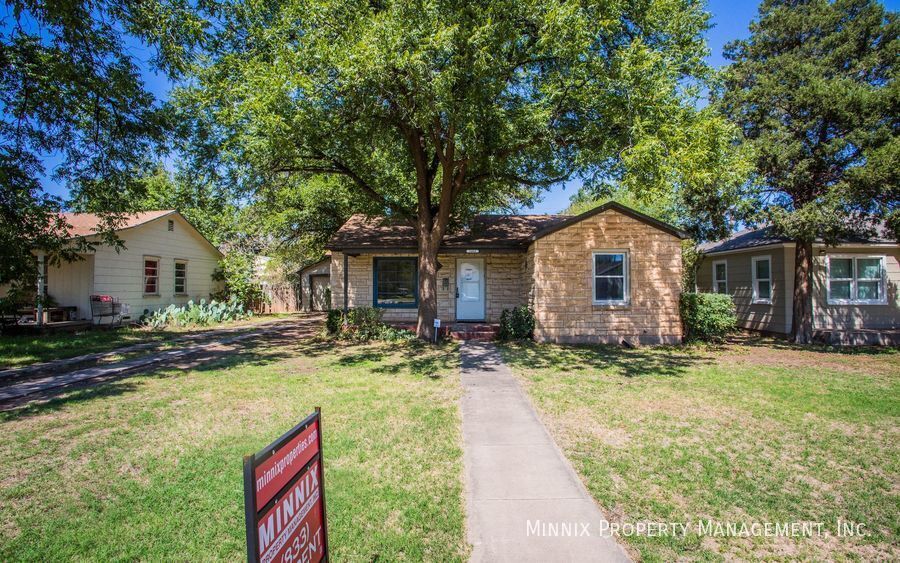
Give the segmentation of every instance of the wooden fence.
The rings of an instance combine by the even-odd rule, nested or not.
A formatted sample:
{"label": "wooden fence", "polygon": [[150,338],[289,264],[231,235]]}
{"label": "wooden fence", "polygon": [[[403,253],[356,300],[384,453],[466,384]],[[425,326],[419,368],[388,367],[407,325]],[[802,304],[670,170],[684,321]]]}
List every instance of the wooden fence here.
{"label": "wooden fence", "polygon": [[300,284],[283,283],[271,285],[265,283],[263,287],[267,297],[267,302],[254,305],[253,309],[255,313],[261,314],[268,313],[285,313],[301,311],[301,298],[302,292]]}

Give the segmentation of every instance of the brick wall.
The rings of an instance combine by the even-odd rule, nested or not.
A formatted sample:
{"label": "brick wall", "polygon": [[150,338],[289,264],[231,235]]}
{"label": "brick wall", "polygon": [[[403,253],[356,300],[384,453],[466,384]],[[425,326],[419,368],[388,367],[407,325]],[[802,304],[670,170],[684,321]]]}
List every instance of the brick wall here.
{"label": "brick wall", "polygon": [[[568,343],[621,342],[657,344],[680,342],[682,333],[678,308],[681,276],[681,244],[678,238],[611,209],[537,240],[531,245],[525,259],[524,272],[533,271],[534,283],[526,291],[529,303],[536,312],[536,340]],[[592,251],[622,249],[629,251],[630,301],[626,306],[594,305],[592,297],[593,276],[592,265]]]}

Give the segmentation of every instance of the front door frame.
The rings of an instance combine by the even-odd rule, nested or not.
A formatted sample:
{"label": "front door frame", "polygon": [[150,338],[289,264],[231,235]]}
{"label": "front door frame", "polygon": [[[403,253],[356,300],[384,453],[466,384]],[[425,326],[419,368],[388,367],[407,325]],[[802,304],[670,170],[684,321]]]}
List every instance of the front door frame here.
{"label": "front door frame", "polygon": [[[486,282],[486,260],[482,257],[465,257],[457,260],[456,275],[456,292],[455,317],[457,322],[484,322],[486,318],[487,297],[486,292],[487,285]],[[480,285],[482,300],[481,316],[477,318],[469,318],[461,319],[459,313],[459,294],[461,269],[458,265],[464,261],[478,262],[481,264],[480,273],[481,271]]]}

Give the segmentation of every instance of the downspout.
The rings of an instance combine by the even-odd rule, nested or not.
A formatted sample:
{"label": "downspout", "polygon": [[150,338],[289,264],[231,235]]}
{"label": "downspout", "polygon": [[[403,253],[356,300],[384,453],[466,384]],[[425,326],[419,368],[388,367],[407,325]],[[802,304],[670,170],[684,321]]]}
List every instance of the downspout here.
{"label": "downspout", "polygon": [[345,318],[348,313],[349,308],[348,303],[348,273],[349,263],[348,254],[344,252],[343,257],[343,310]]}

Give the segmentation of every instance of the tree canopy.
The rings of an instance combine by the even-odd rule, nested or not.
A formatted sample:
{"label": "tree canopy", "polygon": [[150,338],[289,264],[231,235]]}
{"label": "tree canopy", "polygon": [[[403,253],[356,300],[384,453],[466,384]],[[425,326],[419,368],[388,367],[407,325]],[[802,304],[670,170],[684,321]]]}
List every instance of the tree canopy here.
{"label": "tree canopy", "polygon": [[530,202],[542,188],[574,176],[594,185],[611,179],[646,190],[671,190],[666,181],[679,166],[679,177],[703,178],[705,189],[713,189],[720,171],[706,171],[706,161],[721,162],[720,155],[707,152],[692,171],[685,169],[685,153],[712,139],[716,150],[729,147],[733,138],[726,123],[714,113],[696,111],[692,98],[709,76],[704,38],[708,16],[699,0],[578,3],[551,0],[471,2],[380,2],[350,3],[334,0],[295,0],[269,3],[222,3],[209,13],[210,32],[194,66],[194,83],[176,95],[179,104],[204,119],[203,143],[215,142],[222,168],[241,177],[236,181],[255,193],[271,189],[292,176],[329,175],[341,177],[350,190],[373,201],[373,212],[390,214],[417,227],[420,252],[420,325],[431,329],[435,255],[450,224],[485,209],[497,209]]}
{"label": "tree canopy", "polygon": [[900,25],[895,14],[874,0],[801,1],[765,0],[760,7],[758,19],[751,24],[751,37],[728,44],[724,55],[733,62],[725,71],[724,112],[740,127],[752,151],[760,186],[755,207],[759,212],[756,219],[771,222],[781,233],[806,242],[821,236],[834,242],[838,236],[863,229],[870,223],[854,220],[858,217],[885,217],[898,210],[900,186],[897,163],[900,159],[900,87],[896,81],[896,63],[900,47]]}
{"label": "tree canopy", "polygon": [[[34,275],[32,250],[48,251],[52,259],[71,258],[86,245],[66,243],[66,228],[58,213],[65,201],[44,191],[44,183],[48,177],[64,184],[70,190],[69,200],[77,206],[90,202],[111,212],[121,208],[120,193],[135,171],[151,161],[147,157],[165,138],[166,112],[144,88],[137,65],[127,46],[129,40],[154,46],[156,66],[175,72],[183,70],[181,55],[200,31],[185,2],[160,0],[138,3],[116,0],[52,2],[9,0],[5,3],[6,17],[0,30],[0,220],[0,283]],[[105,229],[110,241],[116,217],[108,213]]]}

